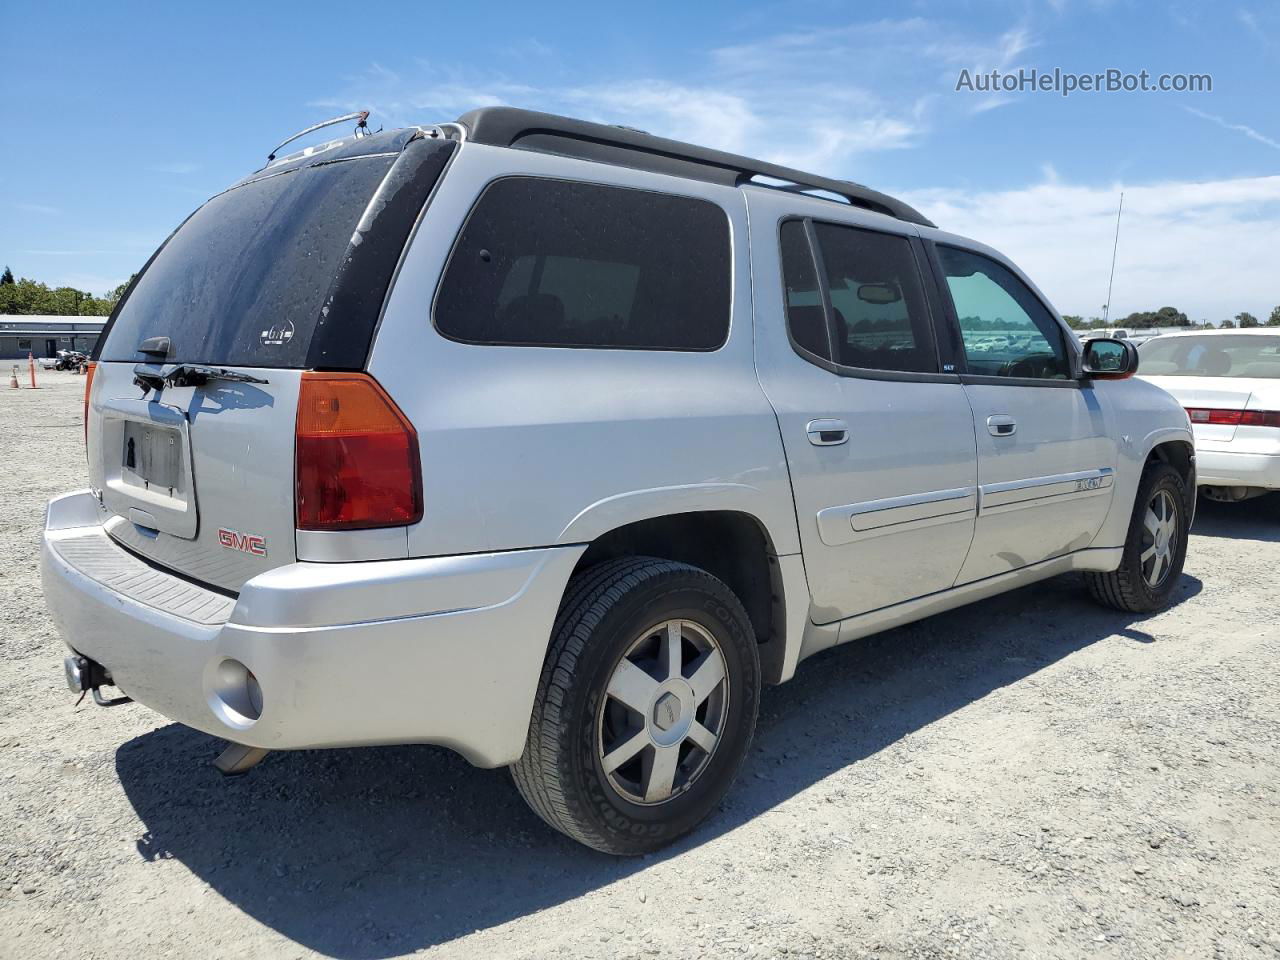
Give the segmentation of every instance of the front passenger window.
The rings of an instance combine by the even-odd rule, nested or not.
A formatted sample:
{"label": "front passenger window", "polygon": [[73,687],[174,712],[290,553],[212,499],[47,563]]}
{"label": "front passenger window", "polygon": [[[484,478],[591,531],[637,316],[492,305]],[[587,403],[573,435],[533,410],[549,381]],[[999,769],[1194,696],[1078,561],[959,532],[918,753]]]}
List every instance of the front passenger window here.
{"label": "front passenger window", "polygon": [[1061,380],[1070,378],[1070,365],[1061,327],[1030,289],[1008,269],[996,261],[970,251],[939,245],[937,250],[957,313],[969,373],[975,375]]}

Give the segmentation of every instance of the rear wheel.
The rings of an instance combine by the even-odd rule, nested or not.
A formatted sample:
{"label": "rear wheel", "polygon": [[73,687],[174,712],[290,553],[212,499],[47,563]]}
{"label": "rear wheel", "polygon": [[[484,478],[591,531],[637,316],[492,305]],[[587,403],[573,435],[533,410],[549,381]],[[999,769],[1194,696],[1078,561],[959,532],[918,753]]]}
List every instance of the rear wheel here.
{"label": "rear wheel", "polygon": [[754,634],[742,605],[725,584],[705,571],[684,564],[648,558],[628,558],[590,568],[571,582],[557,622],[541,679],[524,754],[512,768],[515,784],[533,809],[552,827],[595,849],[614,854],[637,854],[656,850],[690,830],[712,810],[730,786],[744,758],[754,730],[760,687],[760,673]]}
{"label": "rear wheel", "polygon": [[1086,574],[1092,596],[1100,603],[1127,612],[1143,613],[1158,610],[1165,606],[1181,574],[1186,554],[1188,531],[1188,494],[1182,476],[1170,464],[1155,462],[1148,466],[1141,481],[1120,564],[1115,572]]}

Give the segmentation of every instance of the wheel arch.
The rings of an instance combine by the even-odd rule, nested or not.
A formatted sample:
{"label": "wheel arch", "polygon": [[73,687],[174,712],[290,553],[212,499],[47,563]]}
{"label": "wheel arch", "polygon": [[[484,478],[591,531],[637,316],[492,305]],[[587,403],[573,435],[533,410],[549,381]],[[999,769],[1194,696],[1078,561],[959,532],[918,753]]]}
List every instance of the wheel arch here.
{"label": "wheel arch", "polygon": [[1188,514],[1188,526],[1194,519],[1197,497],[1195,448],[1192,440],[1177,436],[1164,438],[1153,444],[1148,452],[1144,465],[1159,462],[1168,464],[1178,471],[1182,478],[1186,487],[1186,506]]}
{"label": "wheel arch", "polygon": [[1168,463],[1177,469],[1189,486],[1194,484],[1195,457],[1194,445],[1189,439],[1166,438],[1154,444],[1149,451],[1146,458],[1147,463],[1155,461]]}
{"label": "wheel arch", "polygon": [[1195,504],[1195,464],[1194,439],[1189,426],[1175,426],[1167,420],[1153,429],[1144,429],[1140,426],[1132,433],[1118,437],[1118,459],[1115,480],[1115,490],[1107,516],[1090,546],[1100,548],[1116,548],[1124,545],[1142,477],[1151,462],[1172,463],[1181,474],[1188,487],[1188,510],[1193,512]]}
{"label": "wheel arch", "polygon": [[783,677],[787,631],[786,626],[787,599],[783,573],[770,531],[755,514],[737,510],[697,510],[646,517],[613,527],[592,539],[574,569],[575,574],[605,561],[626,556],[646,556],[686,563],[703,569],[720,579],[736,594],[746,610],[756,635],[764,683],[779,683]]}

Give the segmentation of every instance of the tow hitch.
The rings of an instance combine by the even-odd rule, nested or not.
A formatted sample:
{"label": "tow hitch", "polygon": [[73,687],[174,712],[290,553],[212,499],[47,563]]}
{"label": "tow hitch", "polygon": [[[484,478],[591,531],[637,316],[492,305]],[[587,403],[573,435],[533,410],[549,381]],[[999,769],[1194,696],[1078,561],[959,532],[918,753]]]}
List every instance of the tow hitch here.
{"label": "tow hitch", "polygon": [[67,684],[72,692],[80,694],[80,701],[90,691],[96,704],[103,707],[117,706],[132,702],[132,698],[125,696],[109,698],[103,696],[99,687],[106,685],[114,685],[109,671],[100,664],[84,656],[74,655],[65,658],[64,667]]}

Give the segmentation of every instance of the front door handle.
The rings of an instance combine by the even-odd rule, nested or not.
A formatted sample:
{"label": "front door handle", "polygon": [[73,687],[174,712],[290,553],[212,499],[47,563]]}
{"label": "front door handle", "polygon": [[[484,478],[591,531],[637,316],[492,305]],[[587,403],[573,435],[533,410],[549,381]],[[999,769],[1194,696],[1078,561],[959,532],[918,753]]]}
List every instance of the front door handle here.
{"label": "front door handle", "polygon": [[1014,417],[1006,415],[992,415],[987,418],[987,427],[990,434],[997,437],[1007,437],[1016,434],[1017,423]]}
{"label": "front door handle", "polygon": [[806,433],[810,443],[819,446],[844,444],[848,439],[848,430],[844,421],[835,419],[816,419],[808,422],[806,426]]}

